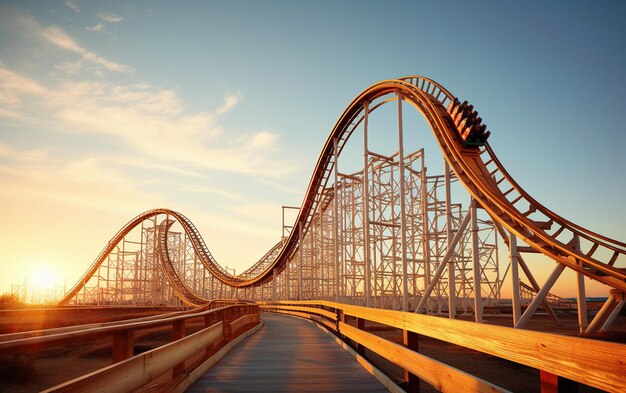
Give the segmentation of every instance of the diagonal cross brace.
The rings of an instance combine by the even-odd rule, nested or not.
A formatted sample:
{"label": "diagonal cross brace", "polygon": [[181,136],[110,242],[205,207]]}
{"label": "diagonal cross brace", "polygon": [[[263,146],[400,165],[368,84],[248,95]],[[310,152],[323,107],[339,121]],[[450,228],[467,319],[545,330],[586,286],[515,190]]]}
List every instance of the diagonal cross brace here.
{"label": "diagonal cross brace", "polygon": [[415,311],[415,313],[419,313],[425,306],[434,288],[437,284],[444,270],[453,256],[454,255],[454,251],[470,221],[471,216],[470,212],[467,212],[454,237],[448,247],[443,259],[433,277],[429,285],[425,291],[422,298]]}

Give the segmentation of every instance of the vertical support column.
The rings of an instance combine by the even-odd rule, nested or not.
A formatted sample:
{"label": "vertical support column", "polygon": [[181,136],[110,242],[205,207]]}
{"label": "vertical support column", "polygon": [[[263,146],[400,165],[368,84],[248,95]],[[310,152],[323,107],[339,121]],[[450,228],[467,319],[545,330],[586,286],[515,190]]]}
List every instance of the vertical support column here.
{"label": "vertical support column", "polygon": [[512,293],[512,304],[513,324],[516,326],[521,316],[521,301],[520,297],[519,274],[519,269],[518,262],[519,254],[517,250],[517,239],[515,235],[511,233],[509,236],[509,254],[511,271]]}
{"label": "vertical support column", "polygon": [[316,297],[315,289],[317,288],[316,282],[317,284],[316,247],[315,242],[316,238],[315,231],[315,212],[311,216],[311,221],[309,226],[310,242],[310,265],[309,276],[305,278],[308,280],[308,287],[309,299]]}
{"label": "vertical support column", "polygon": [[[287,261],[285,270],[284,275],[285,273],[285,299],[283,300],[289,300],[289,273],[290,261]],[[285,228],[286,230],[285,223],[285,206],[282,206],[282,234],[281,241],[283,242],[283,246],[286,239]]]}
{"label": "vertical support column", "polygon": [[290,270],[291,260],[288,260],[286,264],[285,273],[284,271],[285,277],[285,299],[283,300],[290,300]]}
{"label": "vertical support column", "polygon": [[298,300],[302,300],[302,285],[303,263],[303,239],[302,226],[302,222],[298,223],[299,245],[299,261],[298,284]]}
{"label": "vertical support column", "polygon": [[364,161],[362,185],[363,225],[364,238],[363,245],[364,249],[363,251],[365,268],[364,287],[365,306],[370,308],[371,284],[371,272],[370,249],[369,224],[370,220],[369,213],[369,161],[368,138],[368,125],[369,103],[365,103],[364,108],[364,124],[363,128],[364,142],[364,149],[363,151]]}
{"label": "vertical support column", "polygon": [[475,322],[482,322],[482,300],[481,277],[481,271],[479,251],[478,227],[477,212],[477,201],[472,197],[470,205],[471,221],[472,249],[473,277],[474,285],[474,302]]}
{"label": "vertical support column", "polygon": [[282,214],[282,233],[281,240],[284,241],[285,239],[285,206],[282,206],[282,210],[281,208]]}
{"label": "vertical support column", "polygon": [[[161,272],[157,266],[161,266],[160,265],[157,260],[157,237],[158,235],[157,216],[154,216],[153,235],[152,261],[151,262],[153,270],[152,275],[152,284],[153,300],[156,304],[163,302],[164,299],[162,297],[163,293],[159,292],[159,288],[162,288],[161,283],[157,281]],[[107,282],[108,280],[108,268],[107,270]]]}
{"label": "vertical support column", "polygon": [[275,266],[272,272],[272,301],[275,302],[276,300],[276,284],[277,278],[276,273],[276,269]]}
{"label": "vertical support column", "polygon": [[319,220],[319,257],[317,260],[318,265],[320,274],[319,279],[319,287],[318,285],[319,295],[315,298],[327,300],[326,293],[327,289],[325,283],[326,278],[325,273],[325,264],[326,262],[324,254],[324,217],[320,206],[318,214]]}
{"label": "vertical support column", "polygon": [[[450,252],[453,234],[452,229],[451,202],[450,171],[449,163],[445,160],[445,173],[444,177],[445,185],[446,207],[446,232],[448,252]],[[455,259],[453,253],[448,262],[448,298],[449,318],[454,319],[456,315],[456,304]]]}
{"label": "vertical support column", "polygon": [[[587,307],[586,298],[586,291],[584,277],[583,273],[577,272],[577,306],[579,329],[579,333],[584,333],[586,328],[588,325]],[[576,233],[574,236],[574,248],[576,251],[580,251],[580,238]]]}
{"label": "vertical support column", "polygon": [[402,107],[403,97],[399,92],[397,97],[398,103],[398,138],[399,160],[399,173],[400,211],[401,253],[402,275],[402,290],[403,292],[402,311],[408,311],[408,269],[406,255],[406,251],[407,247],[406,242],[406,224],[405,189],[405,173],[404,160],[403,137],[403,124]]}
{"label": "vertical support column", "polygon": [[[417,333],[405,330],[403,330],[403,340],[404,346],[413,351],[418,353],[419,347],[419,336]],[[420,382],[419,378],[415,375],[406,370],[405,369],[404,374],[405,383],[407,383],[406,388],[406,393],[420,393]]]}
{"label": "vertical support column", "polygon": [[[430,254],[429,218],[428,211],[428,192],[427,169],[424,165],[424,159],[422,155],[421,189],[422,203],[422,222],[423,242],[422,246],[423,250],[423,262],[424,284],[424,291],[429,287],[431,275]],[[425,303],[426,313],[429,312],[428,302]]]}
{"label": "vertical support column", "polygon": [[339,293],[340,285],[339,256],[339,247],[338,228],[339,224],[338,209],[338,198],[339,194],[338,183],[338,161],[339,157],[338,144],[338,140],[335,136],[333,140],[334,168],[334,185],[333,208],[333,250],[335,274],[335,301],[340,302],[340,297]]}
{"label": "vertical support column", "polygon": [[587,305],[586,300],[586,291],[584,277],[583,273],[577,272],[577,307],[579,328],[579,332],[584,333],[588,325]]}

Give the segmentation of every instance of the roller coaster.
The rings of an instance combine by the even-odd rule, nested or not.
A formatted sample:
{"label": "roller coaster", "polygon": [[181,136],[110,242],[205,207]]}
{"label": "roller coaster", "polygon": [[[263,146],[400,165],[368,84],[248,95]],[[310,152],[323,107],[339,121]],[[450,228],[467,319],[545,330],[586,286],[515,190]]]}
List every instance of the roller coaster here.
{"label": "roller coaster", "polygon": [[[485,307],[498,304],[504,279],[509,275],[512,288],[513,323],[521,328],[541,305],[554,318],[548,293],[565,268],[576,272],[579,318],[586,318],[584,276],[612,287],[608,301],[587,329],[596,330],[609,324],[624,304],[626,288],[626,244],[592,232],[554,213],[530,196],[505,169],[488,142],[490,133],[471,104],[461,101],[436,82],[420,75],[378,82],[360,93],[344,110],[324,144],[293,226],[283,226],[284,237],[244,273],[233,274],[215,260],[197,228],[181,213],[163,208],[147,211],[132,219],[110,240],[80,280],[67,293],[60,304],[182,304],[197,306],[216,298],[236,298],[250,300],[326,300],[369,307],[399,309],[431,314],[446,314],[452,318],[461,313],[472,314],[480,323]],[[433,175],[427,171],[424,148],[405,153],[404,102],[418,110],[428,124],[443,157],[444,173]],[[397,144],[395,152],[389,156],[373,151],[367,142],[371,116],[384,109],[395,113],[395,131],[388,136]],[[363,168],[353,173],[340,172],[341,154],[357,133],[363,137]],[[524,254],[541,254],[557,264],[541,287],[524,259]],[[470,204],[457,203],[452,197],[453,182],[461,184]],[[508,247],[508,268],[501,273],[498,243]],[[522,314],[521,292],[535,294]],[[520,287],[520,267],[531,286]],[[580,319],[581,330],[587,326],[587,320]]]}

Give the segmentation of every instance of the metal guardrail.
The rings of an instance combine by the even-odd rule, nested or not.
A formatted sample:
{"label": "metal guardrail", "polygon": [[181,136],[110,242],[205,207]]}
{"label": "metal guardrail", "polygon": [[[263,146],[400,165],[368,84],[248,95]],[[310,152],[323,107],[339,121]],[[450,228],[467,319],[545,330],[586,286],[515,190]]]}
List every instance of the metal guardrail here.
{"label": "metal guardrail", "polygon": [[[468,322],[398,311],[361,307],[326,301],[292,301],[275,303],[259,302],[262,311],[274,312],[304,317],[318,322],[342,337],[353,341],[361,353],[366,348],[382,356],[411,374],[407,379],[409,390],[421,379],[443,392],[507,391],[500,387],[418,353],[417,348],[418,336],[422,335],[481,352],[539,370],[542,392],[556,392],[556,384],[563,378],[610,392],[626,392],[626,364],[624,360],[626,345],[617,343]],[[364,331],[366,320],[402,330],[404,334],[404,346]],[[356,327],[346,323],[346,317],[356,318]]]}

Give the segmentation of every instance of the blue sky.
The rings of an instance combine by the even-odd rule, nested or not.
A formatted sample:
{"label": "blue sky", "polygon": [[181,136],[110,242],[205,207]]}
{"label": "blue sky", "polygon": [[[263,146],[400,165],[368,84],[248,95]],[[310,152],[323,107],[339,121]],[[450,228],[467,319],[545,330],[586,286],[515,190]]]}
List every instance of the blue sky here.
{"label": "blue sky", "polygon": [[626,83],[622,74],[626,68],[626,4],[616,1],[503,2],[499,1],[462,2],[284,1],[94,2],[70,1],[3,1],[0,7],[0,206],[3,221],[0,293],[36,270],[50,265],[70,286],[82,273],[114,233],[134,215],[154,207],[170,207],[192,218],[220,262],[241,271],[255,261],[280,238],[280,205],[299,205],[320,150],[337,118],[356,94],[377,81],[416,74],[430,77],[475,106],[492,132],[490,143],[511,174],[537,199],[571,221],[619,240],[625,240],[626,143],[623,134],[626,121]]}

